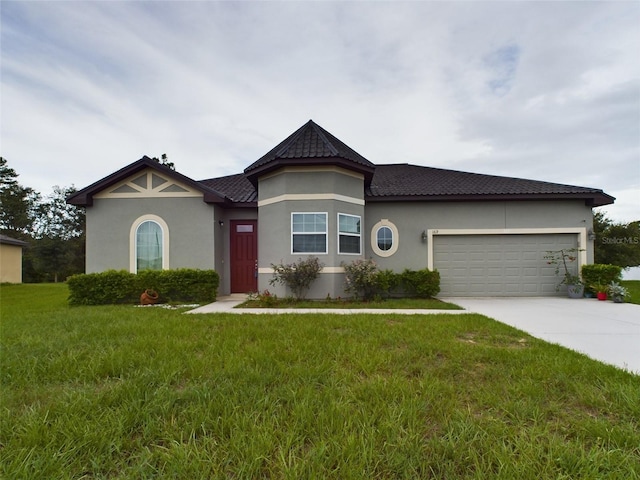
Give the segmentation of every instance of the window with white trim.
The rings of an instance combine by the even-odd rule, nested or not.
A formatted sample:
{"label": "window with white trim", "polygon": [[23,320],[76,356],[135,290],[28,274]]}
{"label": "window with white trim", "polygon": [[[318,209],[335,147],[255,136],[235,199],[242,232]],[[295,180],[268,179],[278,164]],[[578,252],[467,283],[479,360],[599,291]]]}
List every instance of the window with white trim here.
{"label": "window with white trim", "polygon": [[361,252],[361,217],[347,214],[338,214],[338,254],[354,254],[359,255]]}
{"label": "window with white trim", "polygon": [[149,270],[161,270],[163,265],[163,232],[161,226],[154,221],[148,220],[140,224],[136,230],[136,271]]}
{"label": "window with white trim", "polygon": [[292,253],[302,253],[327,254],[327,213],[319,212],[300,213],[296,212],[291,214],[291,226],[292,238],[291,242],[292,248]]}
{"label": "window with white trim", "polygon": [[133,274],[143,270],[160,270],[169,268],[169,232],[167,223],[161,217],[152,214],[148,214],[140,217],[132,223],[130,231],[130,270]]}
{"label": "window with white trim", "polygon": [[375,254],[382,257],[388,257],[394,255],[398,248],[399,235],[397,227],[387,219],[382,219],[374,225],[371,231],[371,247]]}

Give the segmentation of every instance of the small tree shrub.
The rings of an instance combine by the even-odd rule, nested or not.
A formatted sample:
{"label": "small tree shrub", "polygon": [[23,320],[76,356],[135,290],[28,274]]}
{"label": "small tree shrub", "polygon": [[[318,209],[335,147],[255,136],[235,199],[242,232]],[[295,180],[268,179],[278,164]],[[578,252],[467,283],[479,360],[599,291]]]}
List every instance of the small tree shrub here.
{"label": "small tree shrub", "polygon": [[371,259],[362,260],[358,259],[348,264],[342,263],[345,273],[345,292],[352,293],[355,299],[361,298],[364,300],[370,300],[373,296],[377,294],[378,284],[377,280],[379,274],[375,261]]}
{"label": "small tree shrub", "polygon": [[345,271],[345,291],[353,294],[356,299],[360,297],[365,300],[369,300],[375,297],[389,297],[393,293],[399,291],[402,295],[426,298],[434,297],[440,292],[440,277],[439,272],[426,269],[416,271],[407,269],[400,274],[388,270],[378,271],[376,263],[371,259],[366,260],[356,260],[348,264],[343,264]]}
{"label": "small tree shrub", "polygon": [[435,270],[433,271],[426,269],[416,271],[407,269],[405,269],[400,276],[400,282],[405,293],[422,298],[426,298],[433,297],[439,293],[440,289],[440,277],[439,272]]}
{"label": "small tree shrub", "polygon": [[396,274],[396,273],[389,269],[387,269],[378,271],[375,277],[375,286],[376,294],[384,298],[388,298],[397,290],[400,285],[400,275]]}
{"label": "small tree shrub", "polygon": [[585,289],[591,293],[595,293],[593,286],[596,285],[607,285],[613,282],[621,282],[622,267],[616,265],[602,264],[591,264],[589,265],[583,265],[581,271],[582,279],[585,285]]}
{"label": "small tree shrub", "polygon": [[304,299],[312,283],[318,276],[324,265],[319,260],[317,257],[310,257],[305,260],[299,259],[298,263],[287,264],[271,265],[274,271],[273,276],[269,283],[272,285],[281,284],[287,286],[293,293],[296,299]]}
{"label": "small tree shrub", "polygon": [[207,303],[215,301],[219,280],[217,272],[210,270],[182,269],[157,271],[145,270],[136,275],[124,270],[111,270],[100,273],[74,275],[67,280],[70,292],[69,299],[69,305],[89,305],[138,303],[142,292],[149,288],[159,293],[158,301],[162,303]]}

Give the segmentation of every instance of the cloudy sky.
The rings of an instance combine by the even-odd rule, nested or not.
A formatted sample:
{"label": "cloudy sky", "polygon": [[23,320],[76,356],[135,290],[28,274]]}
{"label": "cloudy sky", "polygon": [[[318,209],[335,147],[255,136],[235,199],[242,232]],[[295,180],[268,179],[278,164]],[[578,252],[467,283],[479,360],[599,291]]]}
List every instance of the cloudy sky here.
{"label": "cloudy sky", "polygon": [[20,175],[19,182],[47,195],[54,185],[84,187],[141,157],[167,155],[181,173],[198,180],[240,172],[308,120],[314,120],[374,163],[407,163],[601,188],[619,200],[605,210],[611,219],[625,222],[640,219],[640,2],[228,2],[154,1],[17,2],[1,1],[1,154]]}

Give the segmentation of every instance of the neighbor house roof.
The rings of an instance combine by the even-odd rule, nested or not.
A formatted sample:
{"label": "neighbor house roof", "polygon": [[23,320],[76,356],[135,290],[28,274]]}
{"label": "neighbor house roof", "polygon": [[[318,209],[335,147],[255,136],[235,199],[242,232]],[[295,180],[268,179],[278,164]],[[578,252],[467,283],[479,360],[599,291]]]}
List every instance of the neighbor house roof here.
{"label": "neighbor house roof", "polygon": [[311,120],[310,120],[271,150],[243,171],[249,180],[256,186],[258,177],[284,166],[315,165],[334,165],[339,166],[362,173],[365,178],[365,185],[370,182],[374,171],[375,165],[337,138]]}
{"label": "neighbor house roof", "polygon": [[28,245],[28,243],[24,241],[13,238],[3,234],[0,234],[0,244],[14,245],[23,247]]}

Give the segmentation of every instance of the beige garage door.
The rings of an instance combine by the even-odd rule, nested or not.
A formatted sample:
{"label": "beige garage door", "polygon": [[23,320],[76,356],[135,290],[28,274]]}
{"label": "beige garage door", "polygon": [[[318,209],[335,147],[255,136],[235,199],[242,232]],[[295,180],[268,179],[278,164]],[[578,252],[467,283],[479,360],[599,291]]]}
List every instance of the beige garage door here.
{"label": "beige garage door", "polygon": [[[556,285],[560,279],[554,273],[555,267],[548,265],[543,257],[550,250],[558,250],[562,248],[572,248],[577,246],[577,235],[571,234],[515,235],[445,235],[433,237],[434,267],[441,273],[441,296],[537,296],[556,295]],[[577,272],[577,262],[573,262],[572,268]]]}

